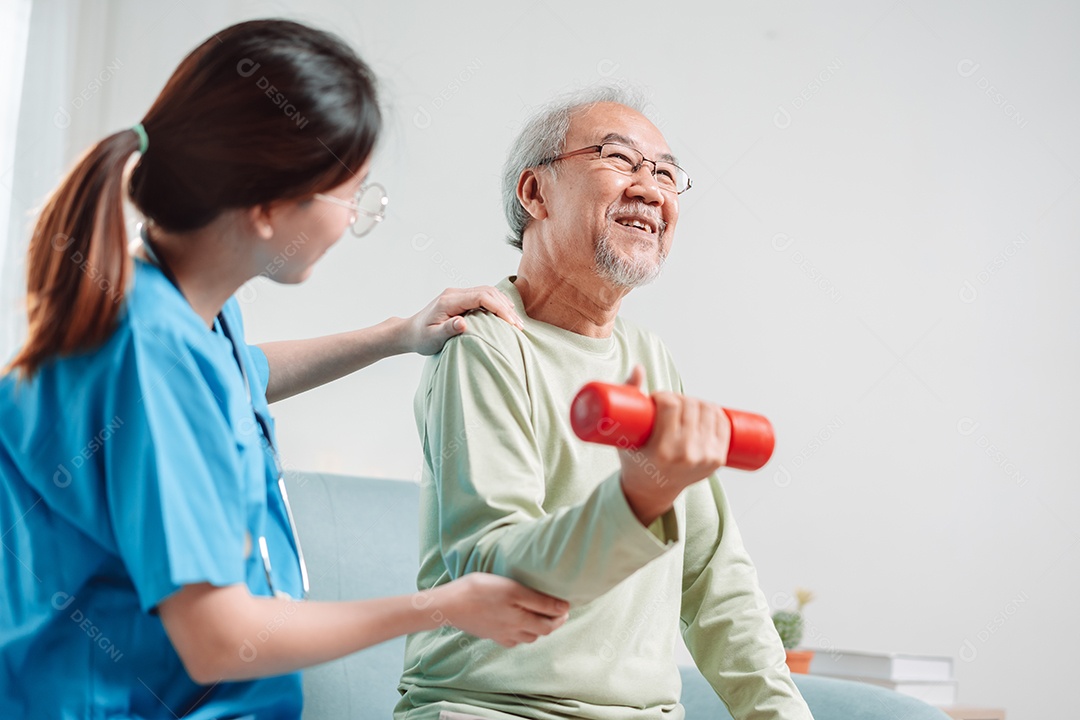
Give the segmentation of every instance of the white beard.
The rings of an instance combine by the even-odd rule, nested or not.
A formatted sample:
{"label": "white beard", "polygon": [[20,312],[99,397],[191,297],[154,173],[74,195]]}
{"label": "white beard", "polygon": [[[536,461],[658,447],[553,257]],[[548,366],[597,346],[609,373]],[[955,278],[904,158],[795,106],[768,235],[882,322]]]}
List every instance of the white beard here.
{"label": "white beard", "polygon": [[595,262],[601,276],[616,285],[628,288],[633,288],[648,284],[659,275],[666,259],[666,254],[659,243],[656,255],[650,258],[636,255],[631,259],[620,254],[611,241],[610,234],[606,232],[597,238],[595,245]]}

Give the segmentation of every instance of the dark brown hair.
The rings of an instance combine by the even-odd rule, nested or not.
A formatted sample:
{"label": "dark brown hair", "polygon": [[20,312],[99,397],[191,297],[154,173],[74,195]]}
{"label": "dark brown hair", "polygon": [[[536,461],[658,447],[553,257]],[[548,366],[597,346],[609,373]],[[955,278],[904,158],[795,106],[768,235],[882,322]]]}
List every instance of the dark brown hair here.
{"label": "dark brown hair", "polygon": [[[338,37],[294,22],[261,19],[233,25],[205,41],[180,63],[142,121],[150,144],[132,169],[128,193],[133,204],[150,222],[172,233],[202,228],[226,210],[305,198],[341,185],[359,169],[371,153],[381,126],[374,77],[367,65]],[[4,372],[19,369],[27,377],[52,357],[90,350],[107,340],[114,329],[131,268],[123,214],[123,171],[141,138],[129,128],[110,135],[88,150],[50,196],[33,230],[28,253],[27,308],[30,328],[26,342]]]}

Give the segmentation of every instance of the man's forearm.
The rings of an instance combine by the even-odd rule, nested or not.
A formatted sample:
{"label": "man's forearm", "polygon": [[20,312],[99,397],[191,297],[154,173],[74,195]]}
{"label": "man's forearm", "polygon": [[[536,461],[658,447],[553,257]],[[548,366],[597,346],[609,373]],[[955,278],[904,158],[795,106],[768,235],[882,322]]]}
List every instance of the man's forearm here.
{"label": "man's forearm", "polygon": [[[518,519],[508,515],[506,523],[464,537],[444,528],[443,556],[453,578],[477,570],[509,577],[540,591],[578,605],[595,599],[671,548],[679,538],[679,527],[673,511],[664,515],[650,528],[643,527],[626,502],[616,475],[600,485],[585,502],[536,518]],[[453,528],[453,519],[448,517],[448,527]]]}

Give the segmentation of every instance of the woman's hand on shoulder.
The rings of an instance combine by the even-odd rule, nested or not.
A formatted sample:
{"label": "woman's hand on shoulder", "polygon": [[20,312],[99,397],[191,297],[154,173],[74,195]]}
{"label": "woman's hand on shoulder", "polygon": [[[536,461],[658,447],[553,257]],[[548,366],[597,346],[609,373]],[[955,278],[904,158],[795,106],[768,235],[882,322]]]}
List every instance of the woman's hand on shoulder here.
{"label": "woman's hand on shoulder", "polygon": [[433,355],[441,350],[447,339],[466,331],[467,321],[462,315],[470,310],[482,309],[492,313],[519,329],[523,327],[522,322],[508,297],[492,286],[479,286],[467,289],[451,288],[445,290],[418,313],[407,319],[407,331],[406,346],[408,350],[423,355]]}

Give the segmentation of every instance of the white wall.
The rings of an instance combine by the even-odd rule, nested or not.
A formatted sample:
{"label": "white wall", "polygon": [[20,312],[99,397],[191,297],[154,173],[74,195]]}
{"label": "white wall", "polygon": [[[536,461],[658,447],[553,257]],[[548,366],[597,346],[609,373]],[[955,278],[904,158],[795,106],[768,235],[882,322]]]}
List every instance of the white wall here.
{"label": "white wall", "polygon": [[[392,214],[378,231],[361,241],[347,236],[305,286],[290,289],[259,282],[243,293],[249,338],[256,341],[344,330],[415,311],[444,286],[491,283],[514,271],[518,254],[504,245],[498,176],[505,150],[530,107],[575,86],[604,80],[642,84],[653,96],[655,119],[696,184],[684,198],[677,242],[663,278],[627,299],[624,315],[661,332],[681,366],[691,393],[772,417],[780,439],[773,463],[757,474],[729,473],[725,482],[769,598],[806,585],[820,597],[808,610],[811,645],[953,655],[963,702],[1007,707],[1010,720],[1062,717],[1076,669],[1070,647],[1079,638],[1080,482],[1068,444],[1080,433],[1079,395],[1080,143],[1077,132],[1080,6],[1062,2],[852,2],[659,6],[649,2],[590,7],[581,2],[489,3],[230,2],[141,3],[124,0],[82,22],[79,71],[91,77],[118,59],[123,64],[71,120],[72,149],[139,119],[181,56],[219,26],[252,16],[283,15],[336,29],[354,44],[381,77],[390,126],[373,174],[390,189]],[[421,466],[410,406],[422,360],[400,357],[276,407],[282,450],[293,467],[415,479]]]}

